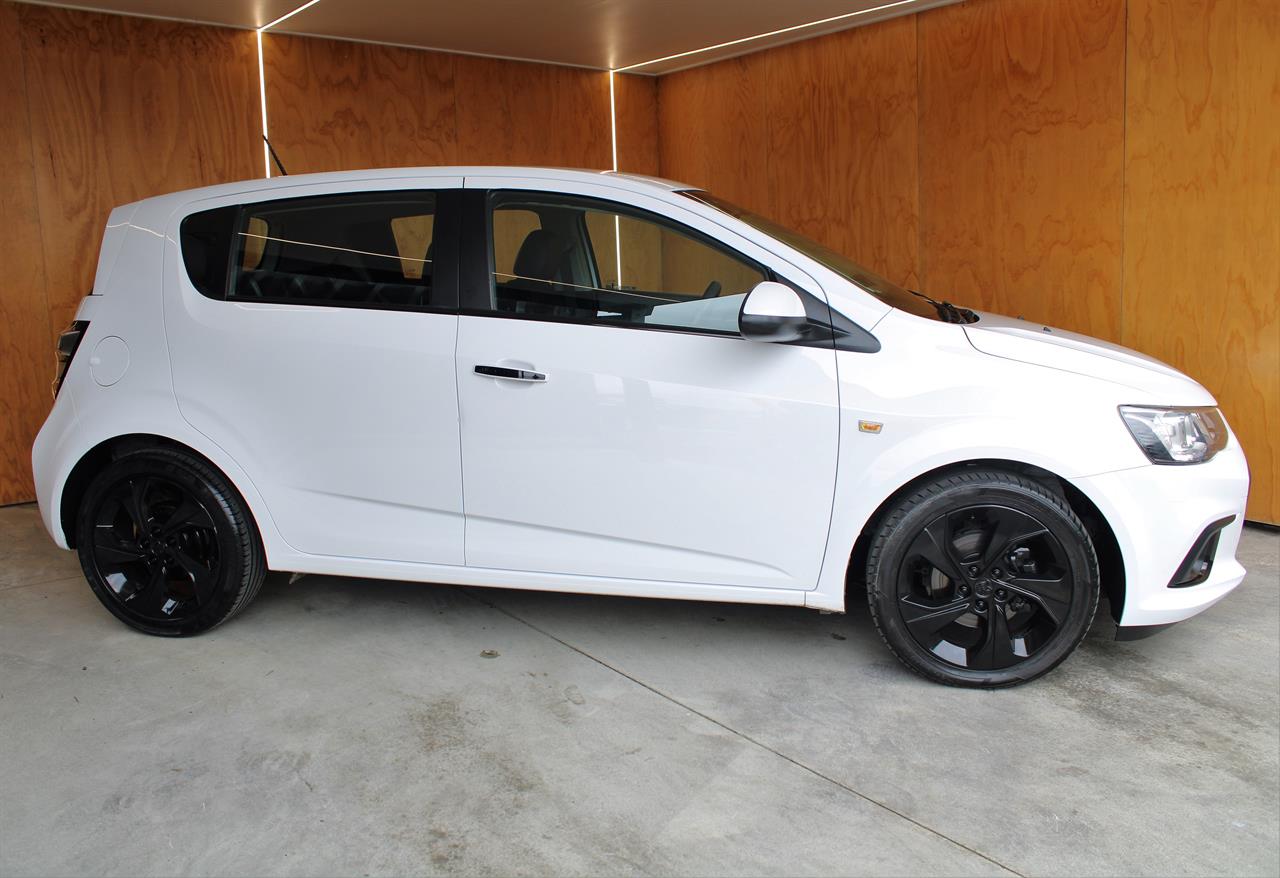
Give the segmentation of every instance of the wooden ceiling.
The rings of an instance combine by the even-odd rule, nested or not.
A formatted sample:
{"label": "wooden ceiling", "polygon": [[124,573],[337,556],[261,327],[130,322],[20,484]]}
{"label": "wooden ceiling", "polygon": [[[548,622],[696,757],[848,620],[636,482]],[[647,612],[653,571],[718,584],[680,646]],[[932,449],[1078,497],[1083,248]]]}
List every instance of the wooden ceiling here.
{"label": "wooden ceiling", "polygon": [[312,0],[173,0],[75,0],[65,5],[122,13],[249,28],[268,26],[274,31],[605,69],[628,69],[637,73],[665,73],[773,46],[955,2],[951,0],[729,0],[463,0]]}

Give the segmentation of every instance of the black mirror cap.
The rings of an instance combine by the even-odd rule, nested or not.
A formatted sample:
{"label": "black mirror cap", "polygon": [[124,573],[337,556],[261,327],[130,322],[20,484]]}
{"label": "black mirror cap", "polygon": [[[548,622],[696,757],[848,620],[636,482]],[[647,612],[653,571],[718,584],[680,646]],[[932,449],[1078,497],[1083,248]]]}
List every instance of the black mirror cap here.
{"label": "black mirror cap", "polygon": [[764,315],[750,315],[739,313],[739,329],[742,336],[747,339],[760,342],[787,343],[799,341],[805,338],[809,331],[809,319],[804,316],[784,317]]}

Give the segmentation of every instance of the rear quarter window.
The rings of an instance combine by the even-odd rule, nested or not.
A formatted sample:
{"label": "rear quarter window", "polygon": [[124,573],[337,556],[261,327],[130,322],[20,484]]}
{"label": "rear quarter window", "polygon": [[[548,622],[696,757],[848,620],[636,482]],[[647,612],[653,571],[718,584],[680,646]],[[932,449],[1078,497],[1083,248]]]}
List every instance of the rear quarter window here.
{"label": "rear quarter window", "polygon": [[192,285],[205,296],[217,299],[225,298],[231,245],[234,225],[239,210],[238,206],[233,205],[191,214],[182,221],[180,228],[180,244],[184,265]]}

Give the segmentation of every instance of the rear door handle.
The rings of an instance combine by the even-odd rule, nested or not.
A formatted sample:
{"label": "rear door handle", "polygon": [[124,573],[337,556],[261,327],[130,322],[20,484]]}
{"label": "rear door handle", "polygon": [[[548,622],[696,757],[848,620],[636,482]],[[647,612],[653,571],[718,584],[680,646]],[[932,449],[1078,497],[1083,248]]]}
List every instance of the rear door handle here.
{"label": "rear door handle", "polygon": [[546,374],[534,371],[487,365],[475,365],[474,372],[479,375],[500,379],[530,382],[543,382],[547,380]]}

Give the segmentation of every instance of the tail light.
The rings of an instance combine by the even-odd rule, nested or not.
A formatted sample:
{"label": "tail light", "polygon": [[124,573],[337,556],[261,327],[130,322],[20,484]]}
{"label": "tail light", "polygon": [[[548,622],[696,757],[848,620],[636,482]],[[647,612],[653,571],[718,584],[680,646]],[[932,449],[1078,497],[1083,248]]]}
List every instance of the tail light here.
{"label": "tail light", "polygon": [[59,336],[56,349],[56,358],[57,362],[55,378],[52,383],[52,392],[55,400],[59,392],[68,369],[89,324],[88,321],[74,321]]}

